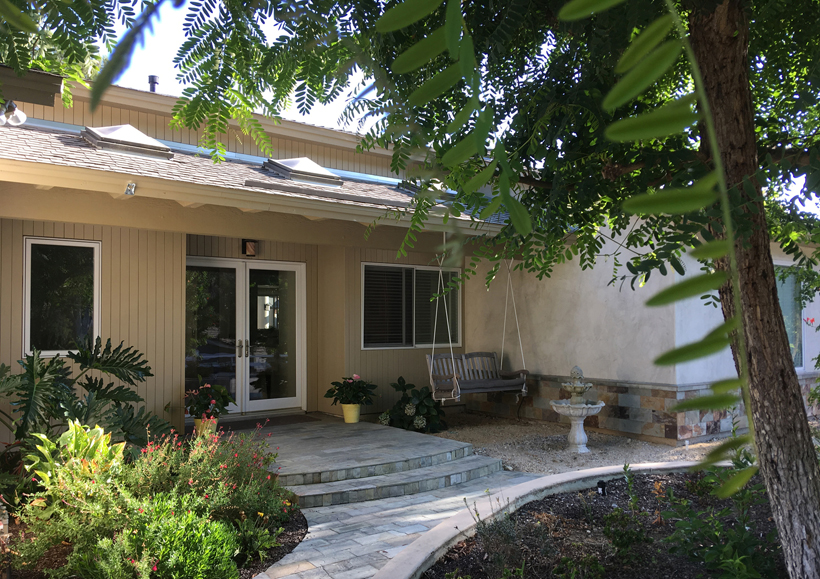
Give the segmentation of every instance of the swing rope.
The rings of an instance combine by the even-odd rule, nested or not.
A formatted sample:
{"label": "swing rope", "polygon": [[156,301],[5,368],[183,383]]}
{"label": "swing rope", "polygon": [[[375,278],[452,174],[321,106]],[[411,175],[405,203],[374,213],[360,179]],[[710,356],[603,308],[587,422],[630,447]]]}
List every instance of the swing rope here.
{"label": "swing rope", "polygon": [[[436,296],[436,304],[435,309],[430,368],[430,376],[434,375],[435,350],[437,331],[438,310],[439,300],[444,289],[443,270],[444,257],[446,254],[446,232],[442,232],[443,242],[443,251],[437,258],[439,269],[438,290]],[[460,390],[457,379],[455,359],[454,355],[448,311],[446,297],[444,303],[445,322],[446,322],[449,346],[453,371],[453,389],[450,396],[454,399],[460,399]],[[433,392],[433,399],[436,400],[436,391],[435,384],[431,384]],[[443,397],[442,402],[447,399]]]}

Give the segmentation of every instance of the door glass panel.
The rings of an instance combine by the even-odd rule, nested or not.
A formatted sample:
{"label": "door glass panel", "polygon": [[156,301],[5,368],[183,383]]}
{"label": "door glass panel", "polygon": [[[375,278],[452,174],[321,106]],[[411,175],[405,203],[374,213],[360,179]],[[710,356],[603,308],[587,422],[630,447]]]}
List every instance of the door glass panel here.
{"label": "door glass panel", "polygon": [[236,269],[188,265],[186,270],[185,386],[187,390],[196,389],[201,384],[219,384],[225,387],[236,401],[237,368]]}
{"label": "door glass panel", "polygon": [[296,397],[297,393],[296,368],[296,330],[297,326],[296,305],[296,271],[250,269],[248,294],[250,351],[249,355],[249,401]]}

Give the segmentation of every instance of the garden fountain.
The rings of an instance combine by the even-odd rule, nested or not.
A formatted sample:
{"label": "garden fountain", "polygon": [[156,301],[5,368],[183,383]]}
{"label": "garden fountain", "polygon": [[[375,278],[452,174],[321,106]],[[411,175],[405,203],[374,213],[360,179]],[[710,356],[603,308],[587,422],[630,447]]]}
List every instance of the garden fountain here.
{"label": "garden fountain", "polygon": [[571,371],[572,382],[562,384],[564,390],[571,394],[571,398],[567,400],[553,400],[549,402],[555,412],[570,419],[571,427],[568,437],[569,450],[580,453],[586,453],[590,452],[586,445],[588,439],[583,426],[585,417],[597,414],[605,404],[603,401],[593,402],[584,400],[583,394],[591,388],[592,384],[583,382],[583,371],[576,365]]}

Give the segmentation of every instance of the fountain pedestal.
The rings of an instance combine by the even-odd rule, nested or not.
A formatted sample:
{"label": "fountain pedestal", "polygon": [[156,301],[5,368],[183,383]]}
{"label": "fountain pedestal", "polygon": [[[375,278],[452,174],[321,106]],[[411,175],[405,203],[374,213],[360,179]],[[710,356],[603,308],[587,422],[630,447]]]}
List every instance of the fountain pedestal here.
{"label": "fountain pedestal", "polygon": [[568,448],[571,452],[584,453],[590,452],[586,445],[588,438],[584,429],[584,421],[586,417],[597,414],[605,404],[602,401],[595,404],[573,404],[569,401],[563,400],[558,401],[550,401],[553,410],[560,415],[566,416],[570,419],[571,427],[568,437]]}
{"label": "fountain pedestal", "polygon": [[571,400],[556,400],[550,401],[551,406],[555,412],[570,419],[571,427],[568,437],[568,444],[570,452],[585,453],[590,452],[586,445],[588,438],[584,430],[583,422],[586,417],[598,414],[605,404],[604,402],[591,403],[584,401],[583,394],[592,387],[592,383],[583,383],[583,371],[576,365],[571,372],[572,382],[561,384],[571,395]]}

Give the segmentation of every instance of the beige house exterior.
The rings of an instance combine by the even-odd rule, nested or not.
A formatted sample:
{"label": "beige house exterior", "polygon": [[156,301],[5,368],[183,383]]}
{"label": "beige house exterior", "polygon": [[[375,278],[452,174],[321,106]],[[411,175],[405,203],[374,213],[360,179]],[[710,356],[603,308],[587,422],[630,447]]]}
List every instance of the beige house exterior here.
{"label": "beige house exterior", "polygon": [[[420,386],[429,382],[425,358],[432,348],[415,334],[400,345],[368,345],[363,335],[367,308],[365,273],[411,271],[414,279],[429,278],[445,224],[434,213],[412,252],[396,256],[409,220],[384,218],[405,208],[413,195],[391,179],[389,150],[357,151],[359,136],[287,121],[278,124],[260,118],[275,147],[274,160],[306,157],[341,176],[343,185],[327,187],[270,174],[254,141],[232,126],[226,162],[215,164],[206,156],[196,156],[199,133],[169,127],[175,98],[113,86],[96,112],[90,112],[88,91],[75,89],[73,108],[65,108],[56,96],[53,107],[15,100],[30,118],[22,127],[0,127],[0,362],[14,366],[27,350],[30,245],[78,242],[96,250],[98,308],[93,319],[98,335],[142,350],[155,373],[138,391],[152,411],[182,426],[187,366],[211,356],[230,360],[231,386],[243,399],[233,411],[238,417],[316,411],[341,414],[323,395],[332,381],[355,373],[379,385],[377,403],[365,411],[374,414],[392,406],[398,397],[389,384],[400,376]],[[456,351],[500,351],[503,336],[507,368],[526,366],[531,373],[530,393],[519,410],[514,394],[478,394],[462,399],[467,408],[489,413],[556,421],[548,400],[566,397],[559,389],[573,365],[580,365],[607,407],[587,427],[675,444],[724,434],[731,430],[732,416],[726,413],[672,412],[677,401],[707,392],[710,382],[732,372],[728,351],[700,363],[661,368],[651,363],[661,352],[693,340],[720,323],[719,311],[694,301],[652,310],[643,304],[652,293],[675,282],[675,276],[655,276],[639,291],[611,288],[612,268],[605,260],[586,272],[573,263],[561,264],[544,282],[522,272],[513,272],[524,359],[510,309],[504,337],[505,279],[485,289],[481,272],[465,284],[455,303]],[[192,272],[205,270],[227,276],[236,286],[236,334],[220,341],[229,348],[206,355],[208,337],[193,345],[190,340]],[[82,129],[128,125],[171,148],[171,160],[97,148],[81,135]],[[259,380],[274,355],[248,344],[248,327],[276,327],[280,342],[287,326],[289,344],[275,355],[288,392],[260,394]],[[811,358],[820,353],[820,336],[801,327],[801,378],[806,389],[816,376]],[[289,287],[296,299],[258,294],[265,278]],[[496,226],[455,219],[461,233],[492,232]],[[811,303],[799,316],[820,318],[820,306]],[[247,255],[246,239],[254,241],[255,256]],[[278,327],[280,314],[294,321]],[[378,220],[378,224],[366,238],[367,227]]]}

